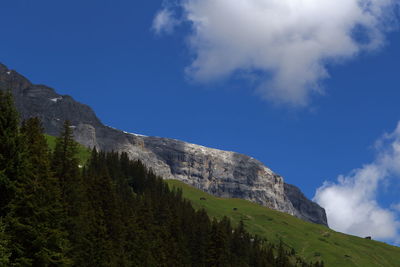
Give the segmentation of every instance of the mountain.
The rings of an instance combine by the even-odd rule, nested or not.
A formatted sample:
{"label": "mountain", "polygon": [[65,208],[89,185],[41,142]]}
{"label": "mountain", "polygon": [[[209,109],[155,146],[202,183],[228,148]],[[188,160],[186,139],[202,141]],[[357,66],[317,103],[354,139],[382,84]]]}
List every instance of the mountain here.
{"label": "mountain", "polygon": [[23,119],[31,117],[39,117],[42,121],[46,133],[50,135],[58,135],[65,120],[69,120],[74,128],[74,134],[76,141],[87,147],[94,147],[107,151],[126,152],[131,159],[139,159],[157,174],[165,179],[173,179],[181,181],[218,197],[245,199],[317,224],[328,225],[325,210],[315,203],[307,199],[297,187],[285,183],[282,177],[275,173],[258,160],[242,154],[210,148],[172,139],[157,137],[150,137],[124,132],[102,124],[90,107],[76,101],[70,96],[57,94],[54,89],[44,85],[36,85],[15,71],[9,69],[4,65],[0,64],[0,90],[6,90],[11,89],[14,96],[17,108]]}

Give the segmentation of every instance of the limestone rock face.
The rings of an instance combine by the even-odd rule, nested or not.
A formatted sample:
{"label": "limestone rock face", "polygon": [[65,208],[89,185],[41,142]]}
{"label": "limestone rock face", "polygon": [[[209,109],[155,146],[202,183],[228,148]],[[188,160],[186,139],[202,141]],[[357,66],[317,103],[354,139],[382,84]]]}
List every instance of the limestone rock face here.
{"label": "limestone rock face", "polygon": [[248,156],[233,152],[218,150],[171,139],[156,137],[150,137],[128,133],[103,125],[89,106],[80,103],[68,96],[62,96],[58,94],[51,88],[41,85],[34,85],[21,75],[0,64],[0,90],[11,89],[15,99],[16,105],[23,119],[36,116],[42,120],[46,133],[53,135],[58,135],[65,120],[69,120],[73,126],[75,139],[80,143],[89,147],[96,147],[103,150],[110,151],[126,152],[131,159],[139,159],[156,173],[165,179],[176,179],[219,197],[243,198],[295,216],[307,221],[327,225],[325,210],[305,197],[298,188],[284,183],[283,178],[272,171],[259,161]]}
{"label": "limestone rock face", "polygon": [[[202,190],[219,197],[229,197],[246,199],[267,206],[271,208],[289,213],[294,215],[296,211],[284,193],[284,183],[282,177],[275,174],[260,162],[245,155],[232,152],[218,150],[171,139],[152,137],[134,136],[135,142],[131,142],[132,146],[127,145],[124,151],[136,151],[130,154],[132,158],[144,159],[145,164],[149,166],[157,166],[152,168],[156,173],[166,178],[173,179],[177,179]],[[144,151],[146,155],[141,154],[139,151]],[[137,143],[140,148],[134,147]]]}
{"label": "limestone rock face", "polygon": [[88,124],[80,123],[76,126],[74,126],[74,136],[76,141],[81,144],[85,146],[90,148],[99,147],[99,144],[97,143],[96,132],[95,128],[92,125]]}

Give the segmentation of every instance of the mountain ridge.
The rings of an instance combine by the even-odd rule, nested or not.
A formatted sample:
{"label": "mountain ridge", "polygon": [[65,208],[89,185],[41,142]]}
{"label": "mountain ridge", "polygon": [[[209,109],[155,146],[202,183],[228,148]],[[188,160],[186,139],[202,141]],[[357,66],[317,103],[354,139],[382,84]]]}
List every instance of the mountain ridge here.
{"label": "mountain ridge", "polygon": [[15,71],[9,69],[4,65],[0,64],[0,90],[11,89],[15,99],[16,106],[23,119],[31,117],[39,117],[42,121],[46,133],[50,135],[59,135],[64,120],[69,120],[74,128],[74,134],[76,141],[87,147],[95,147],[107,151],[127,152],[131,159],[139,159],[157,174],[165,179],[176,179],[219,197],[243,198],[292,215],[304,220],[328,226],[325,210],[318,205],[305,197],[297,187],[284,183],[284,179],[259,161],[246,155],[188,143],[174,139],[158,137],[152,137],[129,133],[104,125],[89,106],[76,101],[70,96],[57,94],[55,90],[47,86],[33,84],[26,78]]}

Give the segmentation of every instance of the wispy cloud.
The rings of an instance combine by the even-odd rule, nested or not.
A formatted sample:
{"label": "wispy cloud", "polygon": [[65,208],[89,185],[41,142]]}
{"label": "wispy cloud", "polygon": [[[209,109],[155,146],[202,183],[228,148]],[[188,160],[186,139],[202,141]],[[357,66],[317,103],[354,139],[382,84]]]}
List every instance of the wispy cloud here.
{"label": "wispy cloud", "polygon": [[393,204],[391,205],[391,209],[392,209],[400,213],[400,203],[396,203],[398,204]]}
{"label": "wispy cloud", "polygon": [[180,23],[178,21],[174,16],[174,14],[172,10],[168,9],[163,9],[158,12],[154,18],[152,28],[154,32],[158,35],[160,35],[164,33],[167,34],[171,34],[176,26]]}
{"label": "wispy cloud", "polygon": [[384,35],[388,25],[392,25],[394,8],[398,4],[398,0],[276,0],[175,0],[173,5],[163,8],[155,17],[153,28],[158,32],[164,31],[169,32],[176,26],[171,18],[172,12],[179,10],[184,15],[175,21],[188,22],[192,29],[189,38],[190,47],[195,56],[191,65],[187,67],[187,74],[196,81],[206,82],[227,77],[238,72],[261,73],[257,90],[262,97],[277,102],[297,106],[303,106],[309,103],[310,95],[323,92],[320,82],[329,76],[327,65],[355,57],[362,51],[370,51],[381,47],[384,42]]}
{"label": "wispy cloud", "polygon": [[377,199],[377,194],[379,189],[390,183],[390,178],[396,177],[400,177],[400,122],[396,129],[391,134],[386,134],[376,142],[377,156],[373,162],[365,165],[358,169],[353,170],[349,175],[345,176],[341,175],[335,183],[327,182],[317,190],[314,200],[326,209],[329,224],[331,228],[343,232],[360,236],[372,236],[377,239],[395,242],[400,242],[400,222],[398,218],[400,214],[400,205],[395,203],[389,208],[381,207]]}

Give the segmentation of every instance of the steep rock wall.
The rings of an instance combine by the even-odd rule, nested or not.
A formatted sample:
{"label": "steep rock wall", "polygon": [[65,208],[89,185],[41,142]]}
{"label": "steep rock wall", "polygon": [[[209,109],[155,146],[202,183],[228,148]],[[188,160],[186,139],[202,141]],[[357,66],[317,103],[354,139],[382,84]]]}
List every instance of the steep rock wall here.
{"label": "steep rock wall", "polygon": [[156,137],[150,137],[128,133],[103,125],[90,107],[75,101],[72,97],[59,95],[53,89],[43,85],[34,85],[21,75],[0,64],[0,90],[11,89],[14,96],[17,108],[23,119],[36,116],[42,120],[46,133],[56,136],[60,131],[65,120],[70,120],[74,128],[75,139],[80,143],[89,147],[96,147],[108,151],[127,152],[131,159],[139,159],[156,173],[166,179],[177,179],[216,196],[246,199],[277,210],[288,213],[310,222],[327,225],[325,210],[305,197],[297,187],[285,184],[282,177],[276,174],[259,161],[253,158],[237,153],[209,148],[172,139]]}

